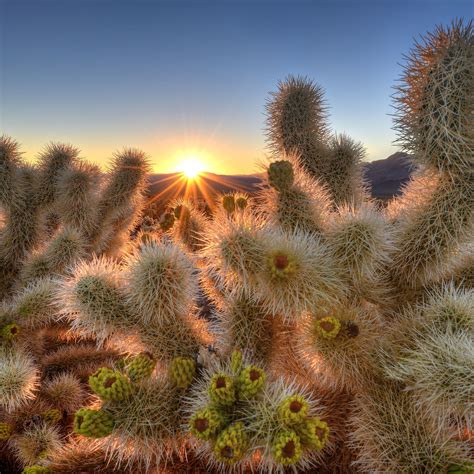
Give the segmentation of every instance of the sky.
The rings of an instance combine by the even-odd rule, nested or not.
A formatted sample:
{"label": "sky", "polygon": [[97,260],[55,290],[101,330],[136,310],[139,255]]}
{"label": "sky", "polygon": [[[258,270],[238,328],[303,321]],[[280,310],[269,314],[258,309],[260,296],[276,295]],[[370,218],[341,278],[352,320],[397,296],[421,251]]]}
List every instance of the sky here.
{"label": "sky", "polygon": [[113,152],[127,146],[137,147],[149,153],[155,172],[177,171],[184,161],[196,156],[207,171],[228,174],[249,174],[258,170],[257,163],[265,158],[265,104],[269,94],[288,74],[308,76],[323,87],[330,110],[330,123],[334,132],[345,132],[366,146],[368,160],[382,159],[397,151],[392,123],[391,93],[402,70],[403,54],[407,53],[418,35],[460,17],[473,18],[473,3],[469,0],[378,0],[374,1],[232,0],[209,1],[201,0],[0,0],[0,132],[10,135],[20,142],[27,158],[32,160],[50,140],[72,143],[81,149],[81,156],[105,167]]}

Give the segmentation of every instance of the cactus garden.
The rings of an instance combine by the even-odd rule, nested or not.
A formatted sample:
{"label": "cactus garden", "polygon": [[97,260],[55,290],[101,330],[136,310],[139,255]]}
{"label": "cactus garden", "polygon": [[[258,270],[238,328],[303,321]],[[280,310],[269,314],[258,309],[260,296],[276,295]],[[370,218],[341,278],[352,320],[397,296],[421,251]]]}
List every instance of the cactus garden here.
{"label": "cactus garden", "polygon": [[268,159],[261,167],[266,179],[256,196],[238,192],[221,195],[209,214],[191,200],[171,201],[158,222],[147,222],[145,193],[151,158],[136,148],[118,150],[105,172],[82,158],[75,146],[54,142],[45,147],[34,165],[24,159],[19,142],[3,134],[0,144],[0,473],[393,473],[474,473],[474,246],[474,39],[472,22],[456,21],[425,36],[407,56],[403,76],[394,95],[395,123],[400,145],[411,154],[416,170],[403,192],[384,206],[372,199],[363,177],[364,144],[331,130],[324,92],[311,78],[290,76],[280,82],[266,103]]}

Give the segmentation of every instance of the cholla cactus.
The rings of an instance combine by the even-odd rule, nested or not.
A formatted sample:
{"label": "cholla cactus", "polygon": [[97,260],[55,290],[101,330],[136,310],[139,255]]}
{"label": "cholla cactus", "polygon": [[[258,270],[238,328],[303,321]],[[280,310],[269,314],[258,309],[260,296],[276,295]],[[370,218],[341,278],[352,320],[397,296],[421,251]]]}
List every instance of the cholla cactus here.
{"label": "cholla cactus", "polygon": [[409,60],[397,99],[398,118],[397,125],[403,145],[414,153],[416,160],[428,168],[434,169],[439,174],[436,188],[430,193],[427,201],[408,210],[407,217],[400,226],[398,244],[394,257],[394,274],[406,284],[417,286],[427,283],[459,244],[472,236],[472,227],[474,203],[474,192],[472,168],[474,164],[473,151],[473,134],[472,95],[474,81],[472,71],[473,51],[472,24],[455,23],[449,28],[439,28],[417,45]]}
{"label": "cholla cactus", "polygon": [[[120,164],[107,175],[80,160],[76,149],[69,145],[49,144],[40,155],[37,166],[28,165],[22,161],[18,144],[4,135],[0,140],[0,191],[2,222],[0,230],[0,369],[0,414],[2,426],[9,426],[9,449],[26,471],[43,472],[50,460],[50,455],[59,450],[65,441],[67,420],[84,402],[87,396],[82,383],[99,365],[110,364],[120,355],[115,348],[96,349],[96,334],[89,340],[69,334],[69,326],[60,321],[64,300],[58,300],[58,278],[69,274],[70,269],[80,261],[84,262],[92,257],[99,258],[102,251],[120,254],[120,244],[109,241],[105,249],[96,247],[102,233],[127,232],[128,228],[124,221],[132,222],[141,210],[141,194],[147,169],[146,156],[137,152],[135,161],[125,159],[133,152],[125,152],[116,159]],[[114,217],[108,221],[104,211],[100,216],[96,210],[107,200],[107,212]],[[138,179],[132,180],[131,175],[138,175]]]}
{"label": "cholla cactus", "polygon": [[[344,134],[331,135],[329,130],[327,109],[322,88],[306,78],[289,76],[285,81],[279,83],[278,92],[273,94],[267,106],[268,120],[268,140],[271,152],[278,158],[283,153],[289,155],[295,155],[306,173],[326,186],[335,205],[350,204],[364,200],[364,184],[361,178],[361,162],[365,153],[362,144],[356,142]],[[270,176],[270,185],[272,180]]]}
{"label": "cholla cactus", "polygon": [[[0,307],[0,440],[25,472],[182,472],[385,472],[389,473],[470,472],[472,465],[473,362],[472,211],[474,207],[472,175],[473,25],[457,22],[447,28],[438,28],[413,54],[397,99],[400,138],[421,166],[403,194],[383,210],[368,197],[360,170],[364,147],[343,134],[330,134],[321,89],[307,79],[291,77],[279,85],[268,106],[271,158],[265,169],[267,181],[256,199],[237,193],[221,196],[208,217],[192,201],[172,202],[158,225],[143,225],[133,240],[128,233],[140,212],[147,166],[144,154],[128,149],[118,155],[105,183],[97,169],[81,162],[71,146],[51,145],[42,155],[38,176],[22,162],[17,144],[4,136],[0,141],[0,198],[3,226],[0,232],[1,291],[5,298]],[[199,307],[205,300],[211,308],[204,318]]]}
{"label": "cholla cactus", "polygon": [[34,397],[38,384],[38,371],[28,356],[19,351],[14,351],[7,349],[1,349],[0,368],[0,392],[1,394],[0,405],[8,411],[14,410],[25,404]]}

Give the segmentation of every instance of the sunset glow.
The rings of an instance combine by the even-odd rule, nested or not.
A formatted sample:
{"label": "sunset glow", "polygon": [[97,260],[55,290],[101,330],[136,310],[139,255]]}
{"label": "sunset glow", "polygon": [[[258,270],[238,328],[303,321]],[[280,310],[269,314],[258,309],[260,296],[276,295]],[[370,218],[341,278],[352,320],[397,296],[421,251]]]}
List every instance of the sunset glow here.
{"label": "sunset glow", "polygon": [[183,173],[187,179],[194,179],[199,176],[200,172],[204,171],[204,166],[202,162],[196,157],[189,157],[182,161],[179,167],[179,171]]}

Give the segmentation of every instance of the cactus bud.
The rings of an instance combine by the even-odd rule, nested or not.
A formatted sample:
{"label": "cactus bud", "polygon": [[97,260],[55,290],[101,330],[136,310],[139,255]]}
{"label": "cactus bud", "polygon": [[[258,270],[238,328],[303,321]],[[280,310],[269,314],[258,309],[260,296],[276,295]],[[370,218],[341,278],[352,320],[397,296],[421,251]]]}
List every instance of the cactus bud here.
{"label": "cactus bud", "polygon": [[236,206],[239,210],[243,210],[247,207],[248,203],[248,201],[246,197],[240,196],[235,201]]}
{"label": "cactus bud", "polygon": [[300,439],[294,431],[285,431],[278,434],[273,441],[272,449],[276,461],[284,466],[293,465],[297,463],[300,459],[302,454],[302,449]]}
{"label": "cactus bud", "polygon": [[90,438],[100,438],[108,436],[112,433],[114,425],[114,420],[110,414],[102,410],[94,410],[86,408],[82,408],[76,412],[74,419],[74,431],[77,433]]}
{"label": "cactus bud", "polygon": [[62,415],[59,409],[50,409],[41,414],[46,423],[50,424],[54,424],[58,422],[62,419]]}
{"label": "cactus bud", "polygon": [[130,363],[126,366],[126,370],[129,377],[132,382],[136,382],[150,377],[155,367],[156,363],[151,356],[147,353],[140,353],[132,359]]}
{"label": "cactus bud", "polygon": [[219,405],[228,406],[232,405],[235,401],[235,387],[233,379],[227,375],[222,373],[217,373],[212,377],[209,392],[210,397],[213,402]]}
{"label": "cactus bud", "polygon": [[33,466],[29,466],[25,467],[22,471],[22,474],[47,474],[51,473],[51,471],[48,467],[39,465],[31,465]]}
{"label": "cactus bud", "polygon": [[290,426],[296,425],[302,423],[308,415],[309,407],[307,400],[303,397],[299,395],[293,395],[286,398],[280,405],[278,410],[279,414],[281,420],[285,425]]}
{"label": "cactus bud", "polygon": [[289,161],[282,160],[271,163],[268,169],[268,180],[270,185],[274,188],[279,191],[283,191],[289,189],[293,185],[294,179],[294,173],[292,165]]}
{"label": "cactus bud", "polygon": [[9,439],[13,431],[13,428],[11,424],[2,422],[1,424],[0,422],[0,441],[5,441]]}
{"label": "cactus bud", "polygon": [[274,278],[283,279],[295,272],[296,266],[294,259],[289,255],[279,251],[271,254],[269,260],[269,264],[273,279]]}
{"label": "cactus bud", "polygon": [[190,421],[190,430],[193,435],[202,440],[208,440],[214,436],[225,424],[225,420],[221,412],[215,408],[211,407],[206,407],[196,412],[192,417]]}
{"label": "cactus bud", "polygon": [[243,360],[242,352],[240,350],[236,350],[232,352],[231,357],[231,369],[234,374],[239,374],[242,368]]}
{"label": "cactus bud", "polygon": [[12,340],[16,338],[19,334],[20,330],[19,326],[13,323],[3,326],[1,330],[1,334],[2,338],[8,340]]}
{"label": "cactus bud", "polygon": [[248,443],[248,439],[241,422],[237,422],[228,427],[219,434],[214,447],[214,453],[219,460],[227,464],[232,464],[238,461],[244,456]]}
{"label": "cactus bud", "polygon": [[222,205],[224,209],[225,209],[227,213],[231,214],[235,211],[236,207],[236,203],[233,195],[224,195],[222,199]]}
{"label": "cactus bud", "polygon": [[108,368],[99,368],[94,374],[89,377],[89,384],[92,390],[104,400],[107,401],[121,401],[129,397],[132,391],[132,386],[129,379],[118,371],[114,371]]}
{"label": "cactus bud", "polygon": [[266,376],[264,371],[260,368],[255,366],[248,366],[242,370],[238,378],[239,396],[244,399],[252,398],[258,393],[260,392],[264,385]]}
{"label": "cactus bud", "polygon": [[[337,318],[328,316],[321,319],[315,321],[314,327],[316,334],[324,338],[330,339],[334,338],[339,334],[341,327],[341,323]],[[354,331],[355,334],[355,328]]]}
{"label": "cactus bud", "polygon": [[329,428],[326,422],[323,421],[318,418],[313,418],[305,420],[301,425],[296,426],[296,431],[297,431],[302,443],[310,447],[315,448],[319,450],[323,449],[328,439],[329,435]]}
{"label": "cactus bud", "polygon": [[170,375],[172,379],[178,388],[183,389],[187,389],[191,384],[196,372],[196,364],[194,360],[190,358],[177,357],[172,360],[170,371]]}

